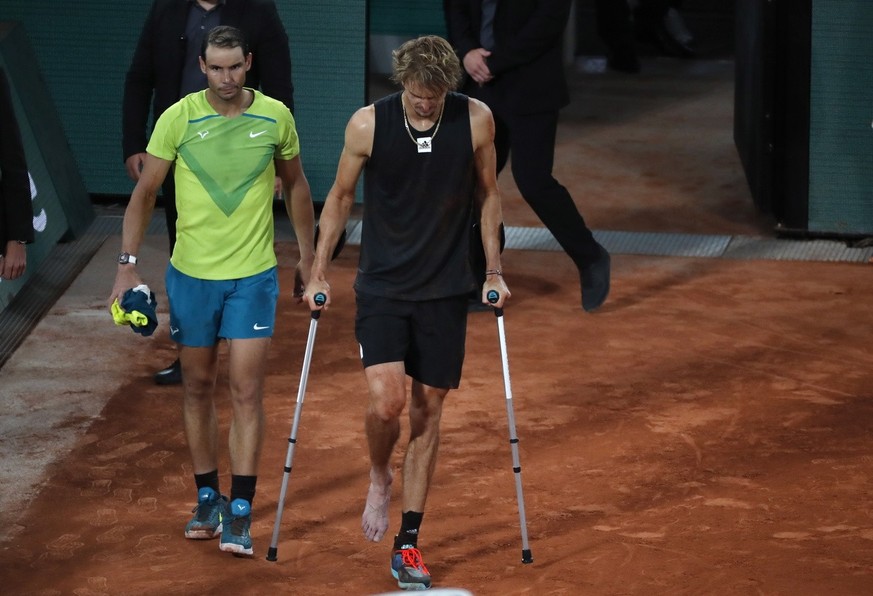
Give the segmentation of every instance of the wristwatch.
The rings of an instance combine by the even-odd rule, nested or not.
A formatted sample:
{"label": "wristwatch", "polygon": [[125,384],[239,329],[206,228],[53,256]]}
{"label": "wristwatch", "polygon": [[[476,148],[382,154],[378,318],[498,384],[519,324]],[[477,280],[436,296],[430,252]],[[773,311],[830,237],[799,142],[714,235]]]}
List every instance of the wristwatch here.
{"label": "wristwatch", "polygon": [[127,264],[136,265],[137,261],[136,257],[126,252],[120,252],[118,255],[117,260],[119,264]]}

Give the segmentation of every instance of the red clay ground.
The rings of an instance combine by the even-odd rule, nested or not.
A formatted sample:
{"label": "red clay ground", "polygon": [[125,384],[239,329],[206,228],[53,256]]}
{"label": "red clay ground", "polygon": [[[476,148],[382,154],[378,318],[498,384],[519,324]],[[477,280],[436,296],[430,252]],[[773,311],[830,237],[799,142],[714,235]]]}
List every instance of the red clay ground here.
{"label": "red clay ground", "polygon": [[[449,398],[443,421],[442,449],[420,541],[437,587],[463,587],[477,594],[863,594],[873,585],[873,517],[870,494],[873,459],[870,454],[869,329],[861,303],[873,285],[858,265],[755,262],[618,256],[614,261],[614,293],[600,314],[582,314],[569,260],[554,253],[507,251],[504,264],[514,296],[505,317],[533,564],[523,565],[495,319],[491,313],[472,313],[463,386]],[[253,530],[257,555],[248,561],[219,552],[216,542],[186,541],[181,534],[195,495],[179,418],[179,389],[154,387],[146,374],[172,356],[166,341],[154,342],[143,358],[144,374],[115,394],[70,454],[50,470],[49,480],[20,522],[25,528],[1,551],[5,594],[173,594],[216,593],[373,594],[396,589],[387,566],[390,544],[368,544],[360,536],[359,519],[367,484],[367,459],[361,432],[365,390],[352,331],[351,283],[358,250],[349,248],[333,269],[334,305],[320,320],[276,563],[266,562],[308,324],[308,312],[283,300],[267,385],[269,421]],[[400,519],[396,501],[391,512],[392,532]],[[282,282],[290,288],[289,268],[283,267]],[[226,429],[226,400],[220,413]]]}
{"label": "red clay ground", "polygon": [[[601,312],[589,316],[580,310],[576,271],[561,253],[509,250],[503,266],[513,295],[505,317],[533,564],[523,566],[495,318],[489,313],[471,314],[463,388],[449,396],[443,422],[442,448],[422,530],[421,545],[437,587],[462,587],[476,594],[778,594],[782,595],[869,594],[873,585],[873,464],[869,295],[873,289],[868,265],[613,256],[613,293]],[[246,561],[219,552],[215,542],[186,542],[182,534],[195,494],[179,417],[180,389],[155,387],[149,374],[174,358],[163,326],[151,342],[110,326],[105,306],[114,267],[93,266],[78,281],[79,303],[63,300],[0,372],[0,394],[20,386],[28,415],[43,417],[69,403],[106,404],[99,416],[80,405],[54,428],[17,439],[18,470],[58,450],[33,502],[0,510],[0,523],[12,536],[0,545],[0,592],[19,595],[260,594],[375,594],[396,589],[387,569],[390,544],[366,544],[358,527],[368,480],[362,424],[366,393],[352,331],[352,282],[358,249],[349,247],[333,269],[334,307],[321,318],[283,522],[277,563],[266,562],[309,318],[306,310],[283,299],[267,382],[269,425],[255,507],[255,558]],[[766,235],[752,205],[731,138],[732,66],[689,63],[686,73],[574,79],[574,104],[563,114],[556,170],[595,229]],[[507,225],[538,225],[505,174],[501,179]],[[163,240],[155,237],[143,259],[152,287],[160,285]],[[0,498],[29,492],[30,483],[12,479],[0,487]],[[282,283],[290,289],[291,245],[281,245]],[[110,264],[118,243],[111,237],[94,262]],[[394,502],[391,531],[396,531],[400,513]],[[226,399],[221,399],[223,430],[228,422]],[[91,360],[84,370],[74,362],[84,354]],[[71,450],[56,440],[75,437]]]}

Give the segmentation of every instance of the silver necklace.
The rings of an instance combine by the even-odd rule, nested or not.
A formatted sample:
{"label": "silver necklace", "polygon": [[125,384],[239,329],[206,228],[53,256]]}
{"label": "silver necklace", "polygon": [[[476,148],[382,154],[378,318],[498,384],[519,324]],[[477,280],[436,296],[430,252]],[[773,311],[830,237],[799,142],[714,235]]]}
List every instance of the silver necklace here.
{"label": "silver necklace", "polygon": [[440,126],[445,106],[445,99],[437,121],[435,130],[431,136],[427,137],[416,138],[411,132],[405,107],[402,97],[401,98],[401,106],[403,114],[404,124],[407,132],[410,138],[416,145],[419,153],[431,153],[433,145],[433,140],[437,134]]}

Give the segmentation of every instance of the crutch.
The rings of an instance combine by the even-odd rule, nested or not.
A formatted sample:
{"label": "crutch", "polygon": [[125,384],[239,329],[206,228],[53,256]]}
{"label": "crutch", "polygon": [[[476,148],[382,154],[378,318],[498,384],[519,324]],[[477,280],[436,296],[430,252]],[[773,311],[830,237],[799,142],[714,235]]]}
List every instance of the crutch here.
{"label": "crutch", "polygon": [[[522,563],[528,564],[533,562],[532,553],[529,547],[521,476],[521,469],[519,455],[514,413],[512,402],[512,396],[503,314],[503,308],[494,308],[497,322],[502,361],[504,386],[505,390],[511,449],[521,531],[522,545]],[[490,290],[487,295],[488,301],[493,304],[499,300],[499,294],[494,290]]]}
{"label": "crutch", "polygon": [[[317,323],[322,310],[318,309],[312,311],[307,342],[305,350],[300,381],[297,395],[296,406],[291,432],[288,441],[288,448],[285,461],[283,478],[278,502],[277,511],[271,542],[266,558],[269,561],[277,561],[277,549],[281,520],[285,501],[288,482],[292,467],[292,463],[300,416],[303,404],[317,328]],[[326,295],[320,292],[314,296],[315,305],[322,306],[326,303]]]}

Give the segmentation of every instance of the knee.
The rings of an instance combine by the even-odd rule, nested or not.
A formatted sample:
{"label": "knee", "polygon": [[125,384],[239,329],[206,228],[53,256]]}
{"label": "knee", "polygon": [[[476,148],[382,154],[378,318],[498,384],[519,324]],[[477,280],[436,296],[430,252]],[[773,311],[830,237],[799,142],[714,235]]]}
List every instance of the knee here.
{"label": "knee", "polygon": [[442,400],[438,399],[432,399],[430,400],[414,400],[410,406],[410,418],[419,420],[424,423],[435,420],[439,421],[442,410]]}
{"label": "knee", "polygon": [[410,430],[410,437],[415,438],[425,434],[429,434],[438,433],[441,419],[442,406],[440,402],[425,402],[411,405],[409,414]]}
{"label": "knee", "polygon": [[406,398],[405,394],[401,395],[387,395],[371,396],[369,410],[372,415],[384,422],[388,422],[399,418],[405,408]]}
{"label": "knee", "polygon": [[186,399],[196,401],[211,400],[215,383],[215,379],[209,375],[199,374],[192,371],[183,371],[183,381],[185,389],[185,395]]}
{"label": "knee", "polygon": [[233,381],[230,385],[231,398],[236,406],[251,407],[256,407],[260,406],[262,393],[261,384],[255,381]]}
{"label": "knee", "polygon": [[427,425],[430,424],[438,424],[441,417],[442,409],[444,401],[447,391],[443,390],[430,390],[414,391],[410,407],[410,419],[413,424]]}

